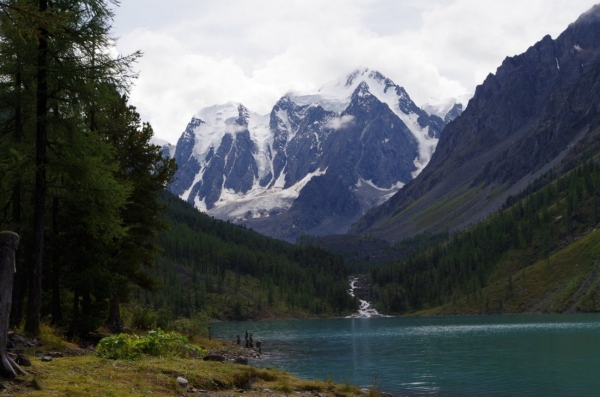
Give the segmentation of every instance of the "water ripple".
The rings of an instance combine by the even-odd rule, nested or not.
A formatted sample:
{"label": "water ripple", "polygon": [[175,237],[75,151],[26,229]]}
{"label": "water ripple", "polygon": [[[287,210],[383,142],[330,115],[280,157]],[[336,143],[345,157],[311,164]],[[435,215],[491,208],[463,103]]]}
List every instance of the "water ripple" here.
{"label": "water ripple", "polygon": [[270,355],[257,363],[261,365],[274,365],[303,378],[322,379],[327,375],[332,376],[336,381],[368,386],[376,379],[381,389],[403,396],[433,395],[454,397],[467,395],[496,397],[512,395],[543,396],[579,396],[596,395],[600,387],[600,378],[597,374],[600,364],[600,315],[537,315],[490,316],[402,318],[341,319],[281,321],[250,323],[220,323],[213,326],[213,334],[234,335],[244,329],[251,329],[263,342],[263,347]]}

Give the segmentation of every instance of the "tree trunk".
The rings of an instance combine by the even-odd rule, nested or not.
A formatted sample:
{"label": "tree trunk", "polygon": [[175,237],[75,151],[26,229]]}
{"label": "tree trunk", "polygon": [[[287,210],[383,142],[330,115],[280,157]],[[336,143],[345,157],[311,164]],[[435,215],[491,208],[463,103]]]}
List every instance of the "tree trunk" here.
{"label": "tree trunk", "polygon": [[124,331],[124,325],[122,319],[120,315],[120,299],[119,294],[115,292],[112,296],[109,303],[109,314],[106,325],[112,332],[119,333]]}
{"label": "tree trunk", "polygon": [[7,354],[6,349],[6,345],[10,313],[12,298],[12,287],[15,270],[15,253],[18,248],[19,241],[19,237],[16,233],[4,231],[0,233],[0,373],[13,377],[17,377],[17,372],[25,374],[20,368]]}
{"label": "tree trunk", "polygon": [[73,293],[73,299],[71,319],[71,323],[68,334],[69,337],[72,337],[78,334],[78,329],[80,318],[79,304],[80,296],[79,290],[75,289]]}
{"label": "tree trunk", "polygon": [[[25,284],[24,273],[21,271],[15,274],[15,278],[13,284],[12,307],[11,306],[10,326],[17,328],[21,325],[22,315],[23,299],[26,286]],[[18,53],[16,58],[17,64],[17,72],[15,76],[15,90],[18,94],[15,107],[15,141],[18,145],[22,141],[23,135],[23,131],[21,105],[22,98],[21,97],[22,75],[21,70],[21,59]],[[17,233],[21,233],[22,226],[21,223],[21,184],[20,175],[18,174],[13,186],[12,207],[12,222]],[[21,265],[19,251],[17,250],[15,260],[16,266],[20,271]]]}
{"label": "tree trunk", "polygon": [[[52,324],[59,324],[63,321],[60,293],[60,262],[58,256],[58,248],[55,242],[52,252],[52,277],[51,281],[52,285]],[[56,240],[59,232],[58,222],[59,198],[53,198],[52,215],[52,223],[53,235]]]}
{"label": "tree trunk", "polygon": [[[15,267],[18,272],[14,274],[12,293],[12,302],[10,314],[10,327],[18,328],[21,324],[22,318],[23,301],[25,296],[27,279],[26,280],[26,275],[23,271],[20,259],[20,251],[17,250],[15,254]],[[21,228],[21,190],[20,181],[16,181],[14,186],[13,201],[13,222],[16,226],[18,232]]]}
{"label": "tree trunk", "polygon": [[[47,73],[48,55],[48,32],[44,27],[40,26],[37,55],[37,72],[36,79],[37,83],[36,102],[36,165],[34,199],[34,206],[32,264],[29,286],[27,318],[26,317],[25,331],[32,335],[38,335],[39,331],[42,294],[42,278],[44,235],[44,218],[46,195],[46,168],[47,158],[46,154],[47,136],[47,113],[48,91]],[[39,0],[39,11],[43,13],[48,10],[48,0]]]}

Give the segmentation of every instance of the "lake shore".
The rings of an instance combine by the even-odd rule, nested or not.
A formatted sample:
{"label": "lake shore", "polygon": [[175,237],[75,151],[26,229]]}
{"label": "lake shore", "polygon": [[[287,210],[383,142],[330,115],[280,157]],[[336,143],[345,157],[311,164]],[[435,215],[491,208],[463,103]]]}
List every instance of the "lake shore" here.
{"label": "lake shore", "polygon": [[235,363],[234,359],[261,359],[256,351],[239,346],[229,341],[199,338],[193,341],[214,357],[222,357],[224,361],[211,361],[198,358],[168,358],[146,357],[136,360],[114,360],[97,357],[92,350],[81,349],[67,343],[52,353],[53,359],[44,362],[39,354],[48,355],[50,346],[36,346],[17,350],[30,358],[31,365],[23,367],[29,375],[13,379],[0,379],[0,395],[7,396],[140,396],[199,396],[203,397],[264,396],[279,396],[293,393],[297,397],[347,397],[364,395],[369,392],[348,384],[337,384],[330,381],[302,380],[276,368],[258,368],[253,366]]}

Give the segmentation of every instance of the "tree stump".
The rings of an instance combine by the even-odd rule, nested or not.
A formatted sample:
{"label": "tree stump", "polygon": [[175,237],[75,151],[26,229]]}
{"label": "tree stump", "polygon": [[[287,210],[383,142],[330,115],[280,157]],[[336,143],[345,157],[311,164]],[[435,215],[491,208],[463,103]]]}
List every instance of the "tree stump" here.
{"label": "tree stump", "polygon": [[6,345],[12,298],[13,280],[16,269],[15,264],[15,253],[19,244],[19,236],[14,232],[4,231],[0,233],[0,372],[11,377],[17,377],[17,373],[26,374],[7,354],[6,349]]}

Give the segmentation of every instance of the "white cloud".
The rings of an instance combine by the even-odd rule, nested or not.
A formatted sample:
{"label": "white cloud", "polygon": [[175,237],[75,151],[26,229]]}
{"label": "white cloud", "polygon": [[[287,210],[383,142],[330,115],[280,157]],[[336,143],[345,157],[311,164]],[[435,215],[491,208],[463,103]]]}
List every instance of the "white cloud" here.
{"label": "white cloud", "polygon": [[345,115],[343,116],[330,118],[327,122],[326,127],[334,130],[338,130],[346,128],[354,122],[355,117],[351,115]]}
{"label": "white cloud", "polygon": [[290,91],[306,92],[315,91],[324,83],[349,72],[360,65],[379,70],[403,87],[419,105],[431,99],[470,94],[489,72],[494,72],[504,58],[523,52],[546,34],[555,37],[581,14],[591,7],[596,0],[502,0],[338,0],[222,0],[218,1],[202,0],[127,0],[116,12],[115,29],[119,37],[118,48],[121,53],[129,53],[139,49],[145,54],[138,64],[140,76],[131,94],[131,100],[146,120],[150,121],[159,137],[175,143],[192,116],[203,107],[230,101],[240,102],[253,111],[266,114],[281,96]]}

